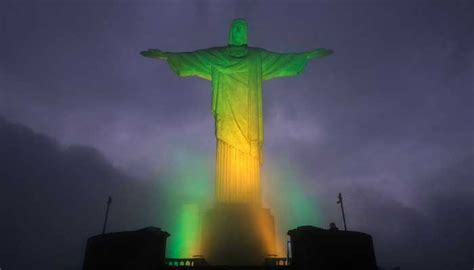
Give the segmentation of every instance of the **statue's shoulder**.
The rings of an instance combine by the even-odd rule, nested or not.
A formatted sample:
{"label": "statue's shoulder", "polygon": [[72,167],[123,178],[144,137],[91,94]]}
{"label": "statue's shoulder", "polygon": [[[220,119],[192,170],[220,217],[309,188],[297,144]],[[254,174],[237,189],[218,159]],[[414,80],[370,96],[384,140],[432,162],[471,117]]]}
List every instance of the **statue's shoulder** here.
{"label": "statue's shoulder", "polygon": [[250,47],[248,48],[251,53],[252,54],[256,56],[260,56],[269,52],[268,50],[262,48],[256,47]]}
{"label": "statue's shoulder", "polygon": [[216,57],[219,59],[223,57],[225,57],[226,53],[226,48],[228,47],[223,46],[221,47],[212,47],[202,50],[203,54],[209,57]]}
{"label": "statue's shoulder", "polygon": [[265,49],[257,47],[248,47],[248,50],[254,53],[260,53],[265,51]]}
{"label": "statue's shoulder", "polygon": [[212,47],[204,50],[211,52],[218,53],[226,52],[225,51],[227,47],[225,46],[221,46],[217,47]]}
{"label": "statue's shoulder", "polygon": [[[226,46],[221,46],[217,47],[213,47],[206,49],[209,50],[224,51],[228,49],[230,47]],[[263,51],[261,50],[265,51],[265,49],[256,47],[249,47],[251,46],[247,47],[248,50],[255,51]]]}
{"label": "statue's shoulder", "polygon": [[[200,50],[197,51],[204,51],[216,53],[225,53],[229,47],[225,46],[220,46],[218,47],[211,47],[206,49]],[[248,51],[250,51],[251,53],[255,53],[268,52],[265,49],[257,47],[247,47]]]}

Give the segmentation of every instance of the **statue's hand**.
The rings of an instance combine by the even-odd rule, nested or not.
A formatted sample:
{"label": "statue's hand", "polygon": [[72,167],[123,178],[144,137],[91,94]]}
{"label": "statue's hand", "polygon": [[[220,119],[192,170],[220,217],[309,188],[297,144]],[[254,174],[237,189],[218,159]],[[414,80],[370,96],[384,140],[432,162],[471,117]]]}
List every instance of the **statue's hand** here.
{"label": "statue's hand", "polygon": [[316,58],[321,58],[332,54],[333,52],[332,50],[323,48],[319,48],[308,52],[307,54],[307,58],[309,59]]}
{"label": "statue's hand", "polygon": [[167,58],[167,53],[157,49],[147,49],[149,50],[140,52],[140,54],[146,57],[153,58],[158,58],[164,60],[168,59]]}

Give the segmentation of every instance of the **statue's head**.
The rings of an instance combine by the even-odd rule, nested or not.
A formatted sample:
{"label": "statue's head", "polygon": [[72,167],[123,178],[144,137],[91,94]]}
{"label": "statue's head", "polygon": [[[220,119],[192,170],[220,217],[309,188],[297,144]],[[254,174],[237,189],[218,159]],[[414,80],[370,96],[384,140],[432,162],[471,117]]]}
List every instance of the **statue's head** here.
{"label": "statue's head", "polygon": [[247,45],[247,22],[243,19],[238,18],[240,19],[234,19],[231,24],[229,34],[228,44],[231,46],[240,46]]}

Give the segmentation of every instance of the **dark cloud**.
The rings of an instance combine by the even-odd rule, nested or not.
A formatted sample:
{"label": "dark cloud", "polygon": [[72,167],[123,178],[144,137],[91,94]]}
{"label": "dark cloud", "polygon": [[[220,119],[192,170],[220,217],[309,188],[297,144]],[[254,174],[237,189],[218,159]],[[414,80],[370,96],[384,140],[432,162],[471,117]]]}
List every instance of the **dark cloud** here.
{"label": "dark cloud", "polygon": [[0,179],[0,195],[4,203],[0,204],[0,214],[2,218],[0,225],[0,236],[2,240],[0,251],[0,260],[3,268],[12,269],[51,269],[78,269],[82,264],[85,244],[88,237],[101,232],[106,198],[111,194],[114,199],[110,218],[109,229],[113,231],[143,227],[150,225],[158,226],[157,217],[153,212],[160,205],[157,194],[152,194],[153,190],[161,190],[148,183],[137,181],[111,166],[98,151],[91,147],[75,145],[66,147],[60,145],[49,137],[35,133],[27,127],[0,119]]}
{"label": "dark cloud", "polygon": [[470,267],[474,253],[474,219],[472,197],[474,193],[474,189],[470,183],[474,177],[472,167],[474,160],[474,155],[449,165],[434,175],[418,181],[418,185],[414,185],[418,197],[416,205],[411,205],[393,198],[388,197],[373,187],[360,186],[353,189],[346,194],[351,198],[359,198],[356,204],[352,206],[350,218],[355,222],[351,225],[364,231],[373,232],[380,265],[399,265],[404,269],[462,269]]}
{"label": "dark cloud", "polygon": [[[434,269],[460,269],[473,266],[472,245],[473,190],[472,181],[474,141],[473,122],[474,4],[470,1],[203,1],[93,1],[25,0],[0,2],[0,114],[11,120],[22,123],[59,141],[24,131],[14,145],[24,148],[8,150],[14,159],[6,159],[12,168],[2,184],[21,198],[35,199],[36,189],[47,204],[36,202],[29,208],[22,208],[28,215],[56,212],[47,207],[60,205],[69,190],[78,190],[77,194],[94,193],[94,200],[78,194],[76,205],[85,200],[90,206],[89,220],[98,220],[96,225],[84,225],[84,236],[100,227],[102,204],[112,186],[134,183],[136,192],[153,182],[135,179],[165,169],[177,143],[201,149],[203,155],[212,156],[214,150],[213,121],[210,112],[210,83],[194,78],[177,78],[165,64],[140,57],[138,51],[152,47],[173,51],[184,51],[226,44],[229,21],[236,17],[245,17],[249,22],[249,44],[277,51],[299,51],[321,46],[336,50],[335,55],[309,65],[301,76],[264,82],[264,101],[266,137],[265,149],[268,160],[286,160],[299,168],[303,177],[296,180],[308,186],[308,191],[321,202],[325,220],[339,220],[339,213],[333,203],[335,194],[342,191],[347,199],[351,227],[371,232],[375,238],[380,262],[403,265],[408,269],[419,269],[425,263]],[[147,213],[136,214],[136,223],[123,223],[124,227],[148,226]],[[9,230],[30,224],[38,216],[30,216],[24,224],[17,218],[7,225]],[[85,147],[63,149],[70,144],[88,145],[101,151],[105,157]],[[30,171],[44,180],[38,183],[29,173],[22,182],[16,172],[25,174]],[[83,253],[70,250],[79,262]],[[25,130],[17,126],[3,123],[11,129]],[[14,249],[3,249],[14,258]],[[135,177],[124,176],[115,167]],[[41,228],[46,231],[48,222],[43,221]],[[10,240],[19,239],[19,230]],[[84,164],[83,170],[71,164]],[[62,209],[60,216],[72,213]],[[15,205],[19,206],[23,200],[15,199]]]}

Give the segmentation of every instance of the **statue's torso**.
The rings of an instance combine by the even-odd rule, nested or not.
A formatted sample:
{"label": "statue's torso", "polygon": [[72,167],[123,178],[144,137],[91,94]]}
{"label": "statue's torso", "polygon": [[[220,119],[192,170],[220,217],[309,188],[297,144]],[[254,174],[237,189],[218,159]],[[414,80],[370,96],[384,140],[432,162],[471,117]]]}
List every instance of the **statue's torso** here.
{"label": "statue's torso", "polygon": [[247,53],[243,56],[235,57],[226,47],[218,49],[216,60],[212,65],[213,107],[216,123],[216,136],[239,149],[246,152],[254,152],[260,150],[255,148],[259,148],[260,140],[259,132],[260,128],[259,123],[262,117],[261,106],[261,63],[258,49],[252,48],[247,48]]}

